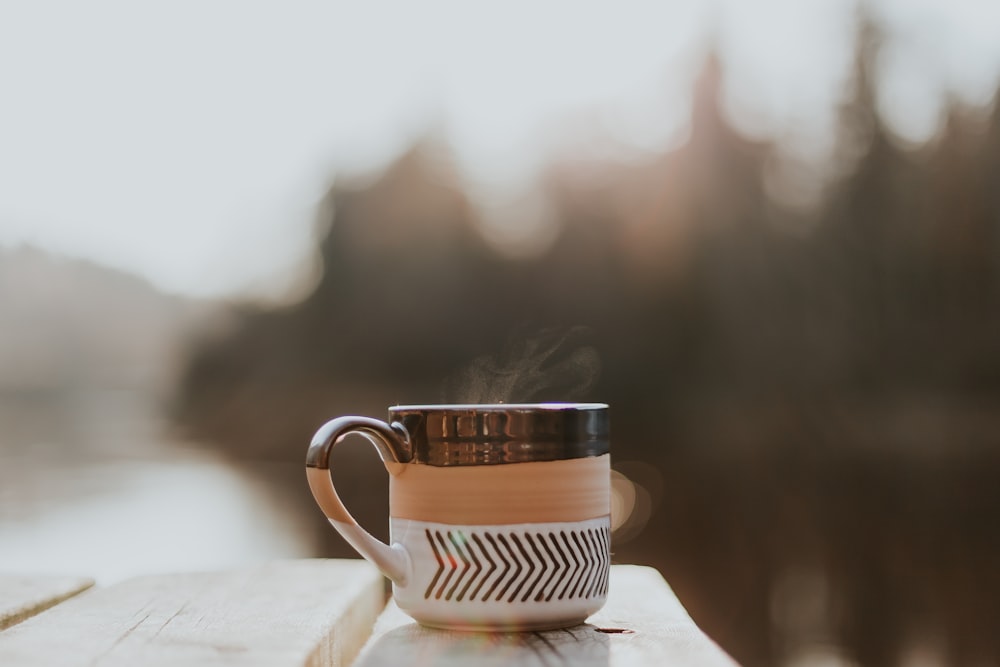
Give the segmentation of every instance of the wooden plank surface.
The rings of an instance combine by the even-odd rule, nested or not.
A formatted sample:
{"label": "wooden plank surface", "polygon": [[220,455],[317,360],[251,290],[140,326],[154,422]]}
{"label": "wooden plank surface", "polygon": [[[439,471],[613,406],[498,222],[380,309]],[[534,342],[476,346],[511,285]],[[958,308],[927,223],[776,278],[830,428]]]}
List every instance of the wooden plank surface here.
{"label": "wooden plank surface", "polygon": [[529,633],[477,633],[434,630],[417,625],[391,602],[376,623],[374,632],[358,660],[358,667],[384,667],[401,665],[482,666],[512,667],[568,665],[593,666],[663,667],[668,664],[698,667],[733,667],[736,663],[696,626],[659,573],[652,568],[618,565],[612,567],[608,604],[585,624],[564,630]]}
{"label": "wooden plank surface", "polygon": [[0,631],[23,621],[91,587],[94,583],[92,579],[77,577],[39,576],[25,576],[0,574]]}
{"label": "wooden plank surface", "polygon": [[162,666],[266,665],[270,667],[321,667],[350,664],[368,636],[385,599],[383,579],[372,566],[360,560],[303,560],[279,562],[221,573],[180,574],[137,578],[103,589],[93,589],[0,633],[0,665],[123,666]]}

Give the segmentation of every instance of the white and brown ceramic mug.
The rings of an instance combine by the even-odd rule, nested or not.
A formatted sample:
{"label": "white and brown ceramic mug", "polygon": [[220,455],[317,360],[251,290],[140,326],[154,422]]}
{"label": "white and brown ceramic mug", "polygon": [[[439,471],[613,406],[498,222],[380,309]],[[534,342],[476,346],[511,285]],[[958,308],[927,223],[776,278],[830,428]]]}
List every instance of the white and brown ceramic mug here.
{"label": "white and brown ceramic mug", "polygon": [[[578,625],[606,601],[610,563],[610,470],[608,405],[602,404],[550,403],[530,404],[396,406],[389,409],[389,422],[363,417],[339,417],[327,423],[315,434],[307,454],[307,477],[313,496],[331,523],[358,552],[375,564],[392,582],[397,605],[423,625],[456,629],[538,630]],[[350,432],[366,436],[378,450],[390,476],[390,547],[359,527],[338,496],[329,473],[330,449]]]}

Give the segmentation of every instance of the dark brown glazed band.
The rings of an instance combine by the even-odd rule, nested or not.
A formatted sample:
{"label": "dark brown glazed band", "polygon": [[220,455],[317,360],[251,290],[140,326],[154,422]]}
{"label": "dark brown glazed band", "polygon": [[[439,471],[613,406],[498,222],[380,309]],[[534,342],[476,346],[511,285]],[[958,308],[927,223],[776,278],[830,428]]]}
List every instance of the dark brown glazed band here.
{"label": "dark brown glazed band", "polygon": [[398,461],[441,466],[485,465],[560,460],[600,456],[610,451],[608,405],[596,403],[547,403],[543,404],[431,405],[394,406],[389,409],[389,420],[394,431],[404,431],[408,436]]}

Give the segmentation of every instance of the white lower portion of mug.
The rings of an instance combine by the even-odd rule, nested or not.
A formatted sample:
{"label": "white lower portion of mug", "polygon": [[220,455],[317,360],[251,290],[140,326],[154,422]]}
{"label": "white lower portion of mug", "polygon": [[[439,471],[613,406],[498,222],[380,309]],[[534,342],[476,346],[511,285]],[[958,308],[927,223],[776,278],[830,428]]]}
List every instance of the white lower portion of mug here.
{"label": "white lower portion of mug", "polygon": [[403,547],[410,560],[405,585],[394,584],[394,597],[400,608],[422,624],[435,627],[465,630],[543,630],[577,625],[601,608],[606,601],[610,563],[610,516],[574,522],[499,525],[455,525],[390,518],[393,548]]}

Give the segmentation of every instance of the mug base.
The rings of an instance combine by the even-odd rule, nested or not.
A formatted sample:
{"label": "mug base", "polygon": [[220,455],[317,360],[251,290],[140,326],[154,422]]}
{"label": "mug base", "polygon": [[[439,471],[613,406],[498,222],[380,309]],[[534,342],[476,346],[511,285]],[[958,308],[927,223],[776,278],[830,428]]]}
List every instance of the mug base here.
{"label": "mug base", "polygon": [[587,617],[576,616],[571,618],[546,621],[537,621],[522,623],[512,623],[496,624],[484,623],[480,624],[466,623],[454,623],[432,622],[416,620],[421,626],[437,630],[441,630],[465,632],[505,633],[534,632],[564,629],[581,625],[585,622]]}

